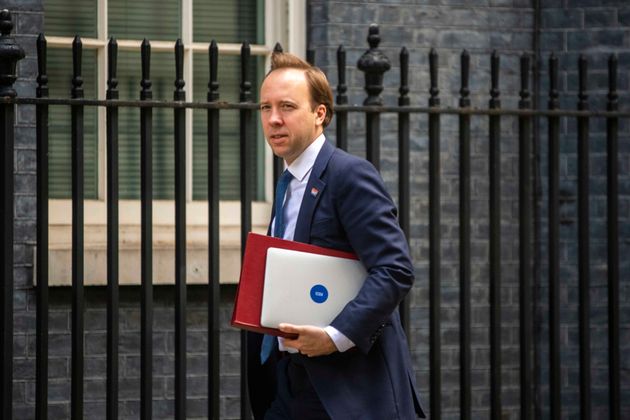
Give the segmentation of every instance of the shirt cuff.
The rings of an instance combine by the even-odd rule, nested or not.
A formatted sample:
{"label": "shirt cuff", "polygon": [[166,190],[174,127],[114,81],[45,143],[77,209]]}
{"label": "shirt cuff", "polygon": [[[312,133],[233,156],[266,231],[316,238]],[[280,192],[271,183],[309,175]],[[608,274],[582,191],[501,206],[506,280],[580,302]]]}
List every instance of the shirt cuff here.
{"label": "shirt cuff", "polygon": [[284,344],[284,338],[279,336],[278,337],[278,347],[280,351],[286,351],[290,353],[298,353],[298,351],[294,348],[290,347],[286,347]]}
{"label": "shirt cuff", "polygon": [[355,346],[355,343],[353,342],[347,337],[335,328],[331,326],[324,327],[325,332],[329,335],[336,347],[339,352],[344,352]]}

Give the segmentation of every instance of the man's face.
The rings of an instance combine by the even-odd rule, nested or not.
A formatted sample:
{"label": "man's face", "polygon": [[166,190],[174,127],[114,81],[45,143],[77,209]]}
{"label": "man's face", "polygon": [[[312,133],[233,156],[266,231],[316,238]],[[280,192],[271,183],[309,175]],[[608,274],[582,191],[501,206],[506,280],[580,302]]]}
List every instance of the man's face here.
{"label": "man's face", "polygon": [[282,158],[290,165],[323,131],[323,122],[326,112],[325,106],[320,104],[313,109],[307,82],[303,71],[296,69],[279,69],[269,74],[262,84],[260,95],[261,109],[260,116],[265,137],[274,154]]}

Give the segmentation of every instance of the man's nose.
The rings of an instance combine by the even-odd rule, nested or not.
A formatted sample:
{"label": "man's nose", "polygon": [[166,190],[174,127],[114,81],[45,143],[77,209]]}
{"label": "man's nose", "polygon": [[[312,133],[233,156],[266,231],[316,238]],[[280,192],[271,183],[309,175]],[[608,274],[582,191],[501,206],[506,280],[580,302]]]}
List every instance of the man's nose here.
{"label": "man's nose", "polygon": [[282,124],[282,118],[280,113],[278,109],[274,108],[272,108],[269,117],[269,123],[273,125],[278,125]]}

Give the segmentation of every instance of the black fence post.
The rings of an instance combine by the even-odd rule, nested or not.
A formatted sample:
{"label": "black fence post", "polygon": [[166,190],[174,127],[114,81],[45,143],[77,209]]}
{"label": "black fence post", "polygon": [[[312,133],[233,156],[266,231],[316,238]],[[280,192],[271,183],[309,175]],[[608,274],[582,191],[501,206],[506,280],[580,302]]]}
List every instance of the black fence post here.
{"label": "black fence post", "polygon": [[[582,116],[577,119],[578,138],[578,223],[578,255],[579,299],[580,387],[580,415],[582,420],[591,420],[591,400],[590,323],[590,251],[589,228],[590,224],[589,197],[589,116]],[[580,55],[578,62],[579,77],[578,106],[578,111],[588,111],[588,105],[587,82],[588,78],[587,73],[588,64],[585,55]]]}
{"label": "black fence post", "polygon": [[[410,116],[409,112],[402,111],[398,113],[398,141],[399,181],[398,185],[399,191],[398,203],[399,211],[399,223],[409,243],[411,237],[410,224]],[[407,49],[403,47],[400,53],[400,82],[398,104],[400,106],[409,106],[410,102],[409,93],[408,75],[409,67],[409,54]],[[399,306],[399,311],[403,327],[408,338],[410,337],[409,331],[410,327],[410,305],[409,296],[406,296]]]}
{"label": "black fence post", "polygon": [[[44,420],[48,418],[48,325],[49,317],[48,313],[49,305],[48,276],[48,171],[48,104],[37,104],[36,109],[37,175],[37,234],[36,269],[37,293],[36,326],[36,408],[35,419]],[[44,35],[40,34],[37,39],[38,73],[36,94],[37,98],[47,98],[49,93],[47,84],[46,57],[47,43]]]}
{"label": "black fence post", "polygon": [[[347,90],[346,79],[346,52],[342,45],[340,45],[337,51],[337,59],[338,81],[336,101],[338,105],[347,105],[348,99],[346,94]],[[343,150],[347,150],[348,144],[347,119],[348,115],[347,111],[336,111],[336,146]]]}
{"label": "black fence post", "polygon": [[[84,105],[71,105],[72,178],[72,347],[71,416],[73,420],[83,419],[84,365],[84,227]],[[80,99],[84,97],[82,73],[82,42],[77,35],[73,42],[73,73],[71,95],[72,99]]]}
{"label": "black fence post", "polygon": [[[186,286],[186,145],[185,108],[175,108],[174,113],[175,143],[174,147],[175,167],[175,312],[175,419],[184,420],[186,416],[186,344],[187,337],[186,320],[187,291]],[[176,75],[174,97],[174,101],[185,101],[184,81],[183,76],[184,46],[182,40],[178,39],[175,44],[175,51]]]}
{"label": "black fence post", "polygon": [[[520,328],[520,388],[521,419],[528,420],[532,418],[532,389],[533,377],[531,355],[533,327],[532,317],[533,309],[531,305],[532,299],[531,282],[532,276],[531,245],[531,233],[532,229],[531,216],[531,150],[530,144],[531,138],[531,116],[519,116],[519,258],[520,289],[519,298]],[[529,89],[529,80],[530,58],[526,53],[521,58],[521,85],[519,109],[531,109],[531,95]]]}
{"label": "black fence post", "polygon": [[[252,227],[252,205],[253,193],[252,188],[253,184],[252,180],[253,154],[250,148],[253,144],[249,134],[252,121],[252,109],[241,109],[239,118],[240,146],[240,181],[241,203],[241,255],[244,255],[247,237]],[[242,329],[241,337],[241,419],[246,420],[250,418],[250,409],[247,379],[248,375],[247,362],[248,358],[247,343],[247,333]],[[252,99],[251,86],[248,76],[251,51],[250,45],[246,42],[241,47],[241,70],[240,103],[251,103]]]}
{"label": "black fence post", "polygon": [[315,65],[316,52],[314,49],[310,48],[306,50],[306,61],[313,66]]}
{"label": "black fence post", "polygon": [[[368,42],[370,49],[363,54],[358,61],[357,65],[359,69],[365,73],[365,89],[368,95],[364,101],[364,105],[382,106],[383,102],[380,96],[383,89],[383,77],[385,72],[389,70],[391,66],[389,60],[378,48],[378,46],[381,40],[377,24],[371,24],[369,28]],[[366,113],[366,145],[367,149],[366,154],[366,158],[375,166],[377,170],[380,170],[380,112],[376,111],[374,112],[370,111]]]}
{"label": "black fence post", "polygon": [[[618,177],[619,166],[618,159],[618,118],[612,117],[607,119],[607,196],[608,260],[608,315],[609,347],[609,390],[610,398],[609,407],[611,420],[620,420],[621,413],[620,373],[621,369],[620,360],[620,344],[619,335],[620,331],[619,304],[619,264]],[[617,74],[618,59],[616,55],[612,55],[609,59],[608,65],[609,75],[609,86],[607,111],[618,111]]]}
{"label": "black fence post", "polygon": [[[219,235],[219,109],[209,109],[207,113],[208,135],[208,142],[207,146],[208,154],[208,233],[209,247],[208,251],[209,267],[208,327],[209,331],[208,342],[208,417],[212,419],[219,419],[220,413],[220,336],[220,316],[219,312],[220,298],[220,285],[219,254],[220,250]],[[215,102],[219,100],[218,66],[218,45],[213,39],[209,48],[209,66],[210,80],[208,84],[207,102]]]}
{"label": "black fence post", "polygon": [[[440,186],[441,178],[440,144],[441,142],[440,113],[429,113],[429,243],[429,284],[430,350],[429,354],[430,362],[430,418],[437,420],[441,420],[441,383],[441,313],[441,190]],[[438,55],[435,49],[431,49],[429,54],[430,78],[430,90],[429,107],[436,109],[440,107],[438,83]]]}
{"label": "black fence post", "polygon": [[[273,181],[274,189],[277,184],[279,178],[284,170],[284,161],[280,156],[273,155]],[[283,49],[280,43],[276,43],[274,47],[274,53],[282,53]]]}
{"label": "black fence post", "polygon": [[[559,187],[560,155],[559,136],[560,130],[559,117],[551,115],[548,119],[548,178],[548,199],[549,203],[548,218],[548,231],[549,253],[548,258],[549,270],[548,274],[549,280],[549,296],[548,300],[549,310],[549,384],[550,406],[550,418],[561,418],[561,364],[560,357],[560,260],[559,223],[560,219],[559,206]],[[548,106],[549,110],[555,110],[559,107],[558,76],[558,58],[552,54],[549,59],[549,95]]]}
{"label": "black fence post", "polygon": [[[459,242],[460,276],[460,403],[461,420],[471,420],[471,281],[471,222],[470,218],[471,204],[471,180],[470,115],[461,114],[459,118],[459,152],[460,156],[459,169],[459,200],[460,206],[459,210],[460,232]],[[469,108],[471,105],[469,85],[470,65],[470,55],[465,49],[461,55],[461,84],[459,104],[460,108]]]}
{"label": "black fence post", "polygon": [[[119,261],[118,257],[119,245],[119,213],[118,150],[118,108],[114,106],[107,106],[106,113],[107,183],[107,369],[106,414],[108,420],[114,420],[118,418],[118,372],[119,314]],[[109,101],[118,99],[117,60],[117,41],[111,37],[108,44],[108,72],[106,97]]]}
{"label": "black fence post", "polygon": [[[490,115],[489,120],[489,203],[490,225],[490,325],[491,389],[491,419],[496,420],[501,419],[501,298],[500,294],[501,288],[501,197],[500,193],[501,177],[500,165],[501,119],[500,115]],[[499,72],[500,57],[495,50],[491,57],[491,85],[489,105],[490,109],[500,109]]]}
{"label": "black fence post", "polygon": [[[141,217],[141,351],[140,419],[147,420],[152,418],[153,353],[152,349],[153,327],[153,307],[152,266],[153,259],[152,242],[152,218],[153,180],[152,173],[153,165],[152,108],[143,106],[140,110],[140,146]],[[151,46],[146,37],[141,44],[141,69],[142,75],[140,97],[141,101],[153,100],[150,77]]]}
{"label": "black fence post", "polygon": [[[14,181],[13,177],[14,167],[14,139],[15,105],[2,103],[0,107],[0,236],[1,240],[0,253],[0,320],[0,417],[7,420],[12,419],[13,343],[13,234]],[[8,10],[1,10],[0,17],[0,97],[16,97],[17,93],[12,86],[16,79],[16,70],[17,62],[25,56],[24,52],[10,35],[13,25],[11,15]]]}

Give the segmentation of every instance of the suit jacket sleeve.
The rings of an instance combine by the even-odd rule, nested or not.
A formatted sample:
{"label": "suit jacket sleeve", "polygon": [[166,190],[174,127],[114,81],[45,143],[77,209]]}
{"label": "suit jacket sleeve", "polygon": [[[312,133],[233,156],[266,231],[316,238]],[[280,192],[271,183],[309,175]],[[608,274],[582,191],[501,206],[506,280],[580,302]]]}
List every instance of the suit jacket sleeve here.
{"label": "suit jacket sleeve", "polygon": [[332,189],[338,218],[350,245],[357,254],[367,269],[368,275],[363,286],[358,294],[342,311],[331,324],[355,343],[362,352],[367,353],[378,338],[382,330],[391,319],[393,313],[412,286],[413,280],[413,268],[406,239],[398,223],[396,207],[387,192],[380,176],[374,167],[367,161],[357,158],[349,165],[344,165],[343,172],[334,175],[335,185]]}

